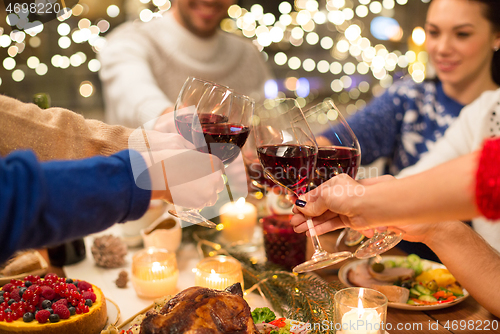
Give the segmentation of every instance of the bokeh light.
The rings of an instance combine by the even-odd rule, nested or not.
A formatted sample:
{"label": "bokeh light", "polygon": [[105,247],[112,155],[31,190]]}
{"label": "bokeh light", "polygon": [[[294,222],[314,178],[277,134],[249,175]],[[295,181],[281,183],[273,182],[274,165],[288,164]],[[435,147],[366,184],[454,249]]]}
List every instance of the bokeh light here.
{"label": "bokeh light", "polygon": [[87,81],[83,81],[80,85],[79,91],[81,95],[82,96],[86,98],[92,96],[94,91],[94,88],[91,82]]}

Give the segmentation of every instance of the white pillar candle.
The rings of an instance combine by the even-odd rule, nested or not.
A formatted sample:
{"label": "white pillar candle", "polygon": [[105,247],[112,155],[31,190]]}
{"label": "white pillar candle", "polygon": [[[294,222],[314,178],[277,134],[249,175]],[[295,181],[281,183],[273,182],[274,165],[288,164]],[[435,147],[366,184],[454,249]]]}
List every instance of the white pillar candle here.
{"label": "white pillar candle", "polygon": [[381,327],[382,327],[380,315],[378,313],[375,309],[368,309],[363,307],[361,299],[358,299],[358,307],[351,310],[343,315],[342,320],[342,334],[375,334],[380,333]]}
{"label": "white pillar candle", "polygon": [[242,196],[238,201],[229,203],[227,203],[220,208],[220,221],[223,226],[222,233],[225,239],[231,242],[236,242],[240,241],[244,242],[248,242],[252,239],[257,220],[257,211],[255,206],[245,201],[245,200]]}

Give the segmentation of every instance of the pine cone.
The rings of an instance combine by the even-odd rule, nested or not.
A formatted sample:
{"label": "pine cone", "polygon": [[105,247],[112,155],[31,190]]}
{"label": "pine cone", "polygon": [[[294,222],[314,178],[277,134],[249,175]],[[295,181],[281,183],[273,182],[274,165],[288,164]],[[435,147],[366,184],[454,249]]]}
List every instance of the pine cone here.
{"label": "pine cone", "polygon": [[122,266],[125,262],[125,258],[124,258],[127,253],[127,247],[125,243],[119,238],[112,235],[107,235],[95,239],[91,249],[94,258],[97,265],[106,268],[116,268]]}
{"label": "pine cone", "polygon": [[124,270],[120,272],[119,275],[118,279],[115,282],[117,287],[120,288],[126,288],[126,287],[128,280],[128,273]]}

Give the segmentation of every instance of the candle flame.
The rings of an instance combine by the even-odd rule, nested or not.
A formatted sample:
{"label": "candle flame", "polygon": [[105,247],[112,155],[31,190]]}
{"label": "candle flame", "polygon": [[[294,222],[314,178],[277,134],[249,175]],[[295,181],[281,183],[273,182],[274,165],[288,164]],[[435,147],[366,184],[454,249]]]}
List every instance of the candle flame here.
{"label": "candle flame", "polygon": [[151,269],[153,273],[157,273],[161,272],[163,268],[161,264],[158,262],[154,262],[152,263],[152,267]]}
{"label": "candle flame", "polygon": [[364,289],[360,289],[360,291],[358,295],[358,306],[357,311],[358,309],[358,318],[362,318],[364,311],[362,300],[364,293]]}
{"label": "candle flame", "polygon": [[245,204],[245,198],[243,197],[241,197],[237,200],[236,205],[239,208],[243,208]]}
{"label": "candle flame", "polygon": [[357,307],[358,314],[358,318],[362,318],[364,312],[363,305],[361,298],[358,298],[358,309]]}
{"label": "candle flame", "polygon": [[216,274],[215,270],[213,269],[211,269],[211,274]]}

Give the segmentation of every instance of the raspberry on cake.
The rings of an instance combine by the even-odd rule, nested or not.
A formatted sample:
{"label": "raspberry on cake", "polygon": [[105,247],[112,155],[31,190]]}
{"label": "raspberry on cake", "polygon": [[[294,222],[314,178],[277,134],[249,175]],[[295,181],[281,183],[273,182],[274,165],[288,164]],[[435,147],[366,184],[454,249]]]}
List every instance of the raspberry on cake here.
{"label": "raspberry on cake", "polygon": [[88,282],[62,278],[52,274],[47,274],[43,280],[37,276],[28,275],[23,281],[13,280],[0,289],[0,334],[21,334],[25,333],[46,334],[98,334],[105,326],[107,318],[106,302],[101,290]]}

